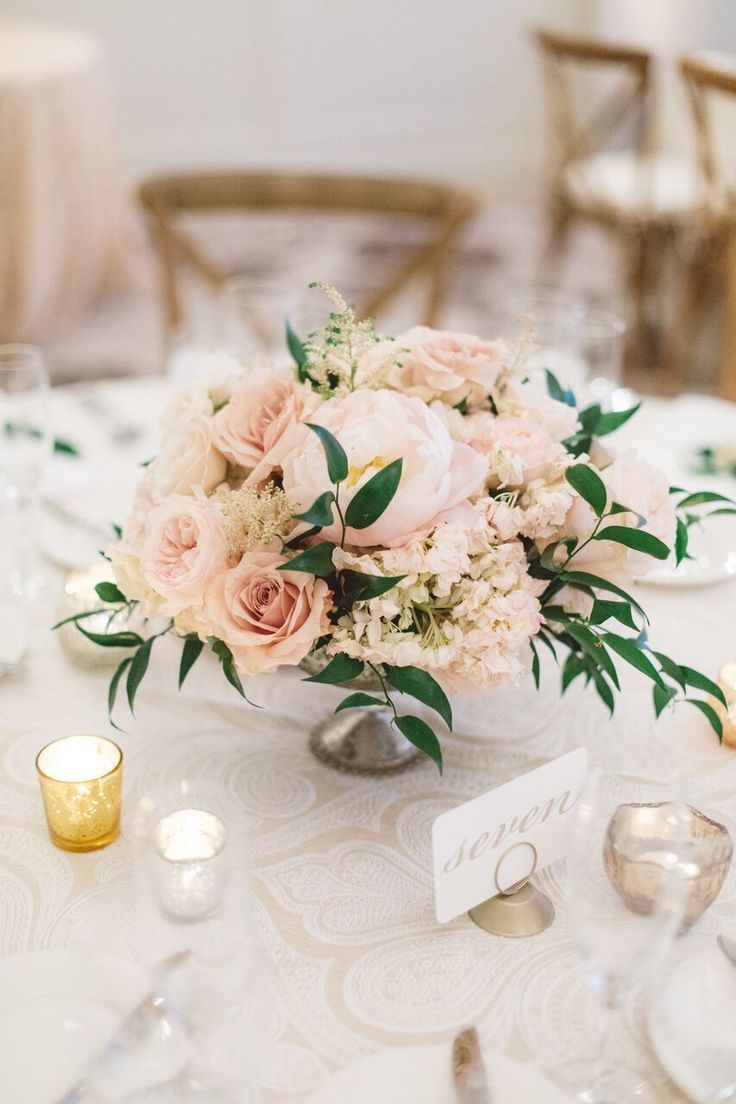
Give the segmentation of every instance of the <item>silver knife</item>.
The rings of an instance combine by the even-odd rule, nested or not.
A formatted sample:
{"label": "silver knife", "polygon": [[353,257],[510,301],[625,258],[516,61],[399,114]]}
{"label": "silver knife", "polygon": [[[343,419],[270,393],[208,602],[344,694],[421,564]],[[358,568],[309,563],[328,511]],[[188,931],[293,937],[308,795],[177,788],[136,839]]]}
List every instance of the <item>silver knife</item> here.
{"label": "silver knife", "polygon": [[150,990],[123,1020],[112,1036],[92,1059],[84,1075],[56,1104],[82,1104],[93,1092],[93,1080],[102,1072],[109,1062],[134,1050],[149,1034],[153,1026],[165,1017],[167,1000],[160,993],[165,980],[192,955],[189,949],[171,955],[157,964],[152,973]]}
{"label": "silver knife", "polygon": [[452,1064],[453,1080],[458,1104],[492,1104],[488,1089],[485,1069],[476,1028],[470,1027],[460,1032],[454,1039],[452,1053]]}
{"label": "silver knife", "polygon": [[728,936],[721,934],[717,935],[717,943],[720,948],[733,965],[736,966],[736,940]]}

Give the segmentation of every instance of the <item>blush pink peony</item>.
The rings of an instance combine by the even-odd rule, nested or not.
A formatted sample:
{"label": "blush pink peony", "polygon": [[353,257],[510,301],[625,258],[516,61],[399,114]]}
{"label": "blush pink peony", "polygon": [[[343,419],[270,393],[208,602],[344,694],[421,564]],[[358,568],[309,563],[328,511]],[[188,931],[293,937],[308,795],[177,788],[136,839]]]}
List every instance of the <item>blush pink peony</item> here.
{"label": "blush pink peony", "polygon": [[[396,547],[419,535],[427,535],[447,511],[482,488],[487,466],[485,459],[469,446],[453,441],[441,419],[419,399],[387,391],[360,390],[321,405],[313,420],[328,429],[338,440],[348,456],[349,474],[341,489],[341,507],[344,512],[354,495],[373,475],[399,457],[403,460],[402,477],[396,493],[384,512],[375,522],[363,529],[347,527],[346,542],[359,547],[375,546]],[[318,437],[306,427],[300,427],[293,440],[292,448],[283,459],[283,487],[296,512],[304,512],[324,492],[331,489],[324,449]],[[340,527],[337,521],[322,532],[327,539],[340,539]]]}
{"label": "blush pink peony", "polygon": [[[472,404],[483,403],[492,390],[501,370],[507,349],[502,341],[487,341],[466,333],[434,330],[426,327],[415,327],[396,339],[397,356],[389,374],[389,385],[407,395],[415,396],[428,403],[438,398],[453,407],[466,399]],[[385,356],[385,346],[368,356]]]}
{"label": "blush pink peony", "polygon": [[282,553],[264,550],[246,553],[238,565],[222,573],[211,582],[205,595],[205,612],[213,633],[230,647],[238,669],[248,674],[256,674],[274,669],[281,664],[296,665],[306,656],[318,638],[330,629],[326,615],[332,604],[332,594],[326,582],[304,572],[277,570],[284,561]]}

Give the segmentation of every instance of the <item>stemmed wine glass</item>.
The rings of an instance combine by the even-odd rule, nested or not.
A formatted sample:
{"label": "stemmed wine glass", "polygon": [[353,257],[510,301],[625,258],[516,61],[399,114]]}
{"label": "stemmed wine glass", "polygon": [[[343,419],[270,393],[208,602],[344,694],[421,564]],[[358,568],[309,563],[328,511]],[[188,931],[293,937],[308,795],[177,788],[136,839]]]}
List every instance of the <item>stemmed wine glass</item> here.
{"label": "stemmed wine glass", "polygon": [[[576,1088],[578,1104],[618,1104],[623,1101],[655,1100],[643,1074],[622,1062],[618,1046],[618,1024],[626,995],[663,968],[669,947],[684,919],[686,899],[686,874],[697,860],[697,842],[692,839],[687,807],[671,801],[657,805],[657,821],[662,830],[649,839],[619,831],[621,807],[648,801],[652,797],[627,779],[591,769],[577,804],[567,865],[571,924],[582,957],[587,980],[599,998],[606,1018],[600,1050],[593,1062],[575,1062],[558,1071],[559,1079]],[[625,870],[630,876],[635,863],[634,876],[640,895],[634,903],[618,879]]]}
{"label": "stemmed wine glass", "polygon": [[23,615],[19,611],[20,604],[38,598],[44,585],[36,544],[36,519],[41,479],[49,448],[46,420],[47,411],[48,379],[41,351],[30,345],[13,344],[0,346],[0,532],[0,601],[5,609],[5,622],[12,639],[1,641],[0,666],[13,666],[13,657],[22,653],[21,636]]}

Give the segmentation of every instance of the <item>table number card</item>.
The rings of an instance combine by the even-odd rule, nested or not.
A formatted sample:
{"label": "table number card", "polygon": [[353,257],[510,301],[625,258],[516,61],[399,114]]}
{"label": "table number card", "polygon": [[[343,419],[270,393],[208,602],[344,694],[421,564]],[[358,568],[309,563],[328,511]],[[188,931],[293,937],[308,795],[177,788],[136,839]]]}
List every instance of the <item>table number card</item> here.
{"label": "table number card", "polygon": [[587,766],[587,751],[581,747],[439,816],[433,824],[433,842],[436,912],[438,921],[444,923],[515,884],[534,869],[538,870],[562,857],[566,851],[572,811],[580,795]]}

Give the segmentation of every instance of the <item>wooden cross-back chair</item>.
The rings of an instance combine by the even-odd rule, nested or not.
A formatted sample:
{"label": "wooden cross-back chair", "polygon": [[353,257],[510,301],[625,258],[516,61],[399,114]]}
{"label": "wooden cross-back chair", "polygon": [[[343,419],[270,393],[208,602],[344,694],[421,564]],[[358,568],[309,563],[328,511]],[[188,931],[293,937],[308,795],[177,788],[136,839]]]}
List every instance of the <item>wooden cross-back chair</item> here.
{"label": "wooden cross-back chair", "polygon": [[[694,175],[686,163],[654,154],[650,121],[653,63],[648,51],[536,28],[534,35],[541,52],[550,108],[553,146],[549,191],[549,224],[545,263],[557,262],[575,221],[593,221],[615,237],[623,254],[625,287],[633,324],[629,350],[640,363],[650,357],[651,328],[646,325],[646,305],[658,281],[663,247],[691,214],[696,203]],[[591,88],[581,104],[575,90],[575,75],[584,75],[592,86],[598,76],[604,90]]]}
{"label": "wooden cross-back chair", "polygon": [[197,272],[214,291],[218,291],[228,277],[179,225],[178,218],[185,212],[212,210],[300,209],[391,213],[422,217],[430,230],[427,242],[419,245],[377,293],[358,307],[361,317],[374,315],[393,300],[415,277],[426,277],[427,289],[423,320],[428,326],[436,323],[442,302],[448,261],[462,225],[478,208],[471,193],[456,187],[419,181],[299,174],[254,173],[223,171],[160,176],[146,181],[139,188],[139,198],[145,210],[158,258],[165,323],[168,334],[178,326],[183,316],[178,267],[183,263]]}
{"label": "wooden cross-back chair", "polygon": [[682,307],[680,313],[681,344],[684,357],[691,343],[698,316],[702,311],[710,290],[725,284],[726,297],[723,342],[719,384],[720,394],[736,401],[736,178],[729,174],[719,155],[714,107],[718,96],[732,97],[736,108],[736,59],[720,59],[717,54],[684,56],[680,60],[680,71],[689,95],[695,132],[697,160],[703,183],[704,199],[696,226],[695,238],[687,270]]}

